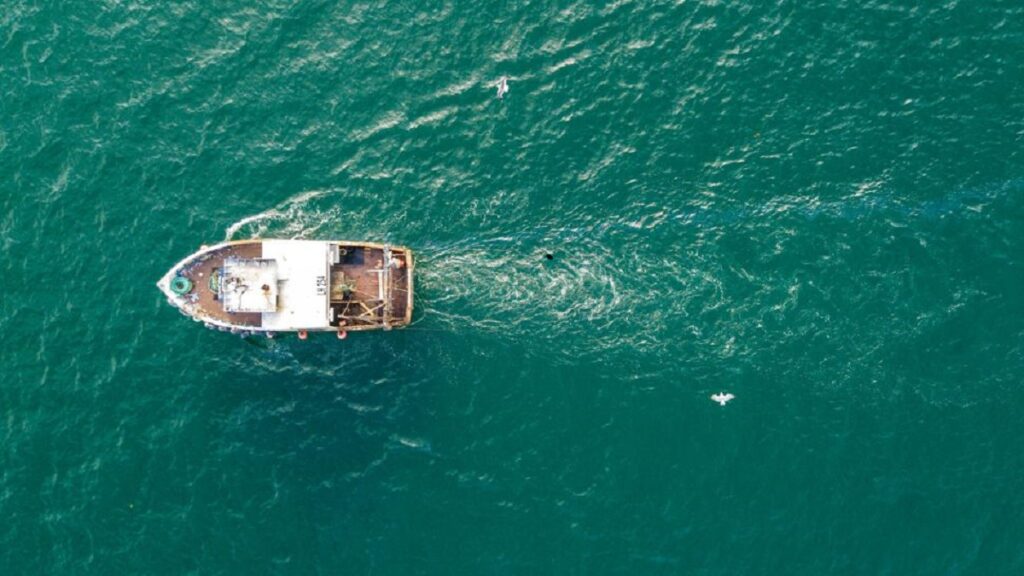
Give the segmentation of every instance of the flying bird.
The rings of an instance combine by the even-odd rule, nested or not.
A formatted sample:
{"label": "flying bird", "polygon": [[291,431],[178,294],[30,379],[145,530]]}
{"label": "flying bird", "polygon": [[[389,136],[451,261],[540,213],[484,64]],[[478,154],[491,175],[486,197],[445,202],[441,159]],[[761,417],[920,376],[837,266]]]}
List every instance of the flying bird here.
{"label": "flying bird", "polygon": [[710,397],[713,401],[718,402],[722,406],[724,406],[735,397],[733,394],[720,392],[721,393],[714,394]]}

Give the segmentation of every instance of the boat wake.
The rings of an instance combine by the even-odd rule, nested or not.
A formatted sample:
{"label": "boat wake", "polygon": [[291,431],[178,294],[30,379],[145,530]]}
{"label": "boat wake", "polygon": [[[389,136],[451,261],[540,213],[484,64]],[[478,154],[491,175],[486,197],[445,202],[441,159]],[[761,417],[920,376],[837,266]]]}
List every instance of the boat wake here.
{"label": "boat wake", "polygon": [[421,254],[418,261],[417,299],[423,326],[456,331],[471,329],[478,332],[489,332],[515,342],[541,342],[549,357],[553,353],[568,359],[590,354],[604,356],[619,350],[654,353],[671,345],[673,332],[684,329],[685,319],[695,305],[707,306],[721,298],[715,279],[702,271],[700,258],[677,247],[613,243],[594,230],[568,229],[553,232],[497,238],[442,247]]}
{"label": "boat wake", "polygon": [[270,234],[278,238],[296,238],[313,237],[320,228],[337,219],[339,208],[335,206],[325,205],[321,207],[315,200],[326,197],[334,191],[330,190],[316,190],[300,194],[275,207],[251,216],[247,216],[228,226],[225,232],[225,241],[245,238],[264,237]]}

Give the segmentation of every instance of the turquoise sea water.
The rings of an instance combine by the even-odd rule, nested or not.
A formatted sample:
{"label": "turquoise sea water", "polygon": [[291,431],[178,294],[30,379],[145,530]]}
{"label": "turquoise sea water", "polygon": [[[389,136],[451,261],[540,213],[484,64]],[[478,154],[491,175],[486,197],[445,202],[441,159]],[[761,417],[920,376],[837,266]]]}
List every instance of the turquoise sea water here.
{"label": "turquoise sea water", "polygon": [[[754,1],[603,2],[49,1],[3,0],[0,25],[0,574],[859,574],[1024,574],[1024,88],[1024,3],[998,0],[934,2]],[[206,331],[168,307],[153,284],[171,265],[205,243],[252,236],[382,240],[411,246],[419,256],[416,324],[405,331],[267,342]],[[511,92],[498,101],[492,83],[507,75]],[[718,390],[737,395],[724,409],[708,399]]]}

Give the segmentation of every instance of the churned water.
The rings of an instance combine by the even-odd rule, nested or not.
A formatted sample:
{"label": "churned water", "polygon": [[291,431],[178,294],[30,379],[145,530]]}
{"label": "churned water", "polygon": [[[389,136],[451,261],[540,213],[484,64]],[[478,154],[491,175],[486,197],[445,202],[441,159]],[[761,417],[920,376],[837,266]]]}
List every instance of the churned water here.
{"label": "churned water", "polygon": [[[1022,574],[1024,561],[1024,4],[1015,0],[920,2],[845,1],[379,2],[280,0],[63,2],[4,0],[0,18],[0,574]],[[153,284],[171,265],[205,243],[254,236],[384,240],[413,247],[419,257],[416,325],[404,331],[267,342],[206,331],[168,307]],[[723,409],[708,398],[719,390],[737,396]],[[493,85],[505,75],[511,92],[497,100]]]}

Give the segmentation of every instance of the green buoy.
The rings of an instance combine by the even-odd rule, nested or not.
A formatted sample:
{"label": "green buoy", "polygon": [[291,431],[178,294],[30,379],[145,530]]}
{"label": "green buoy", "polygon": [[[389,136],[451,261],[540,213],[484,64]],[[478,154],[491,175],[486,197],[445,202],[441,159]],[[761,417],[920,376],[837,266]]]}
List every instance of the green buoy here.
{"label": "green buoy", "polygon": [[189,293],[192,289],[192,282],[187,278],[178,276],[171,280],[170,285],[171,291],[180,296]]}

